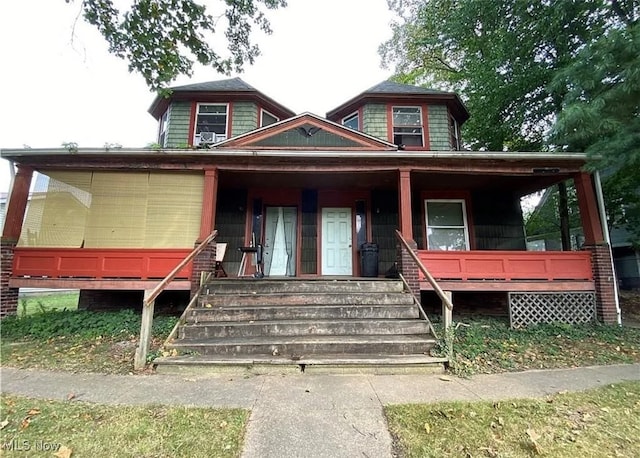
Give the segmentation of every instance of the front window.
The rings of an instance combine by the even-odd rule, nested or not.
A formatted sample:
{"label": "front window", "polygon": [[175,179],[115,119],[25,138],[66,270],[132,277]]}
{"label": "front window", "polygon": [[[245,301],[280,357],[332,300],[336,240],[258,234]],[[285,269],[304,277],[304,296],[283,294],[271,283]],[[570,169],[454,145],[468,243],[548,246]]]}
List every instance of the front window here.
{"label": "front window", "polygon": [[393,107],[393,143],[399,146],[418,147],[424,145],[423,137],[422,114],[420,107]]}
{"label": "front window", "polygon": [[465,204],[465,200],[454,200],[430,199],[425,201],[427,240],[428,249],[445,251],[456,250],[469,250],[469,244],[468,229]]}
{"label": "front window", "polygon": [[342,119],[342,124],[346,127],[350,128],[354,130],[359,130],[359,116],[358,112],[356,112]]}
{"label": "front window", "polygon": [[216,143],[227,139],[227,104],[198,104],[196,124],[194,138],[194,145],[198,145],[202,143]]}
{"label": "front window", "polygon": [[265,110],[261,110],[261,127],[264,127],[275,123],[279,121],[280,119],[274,115]]}

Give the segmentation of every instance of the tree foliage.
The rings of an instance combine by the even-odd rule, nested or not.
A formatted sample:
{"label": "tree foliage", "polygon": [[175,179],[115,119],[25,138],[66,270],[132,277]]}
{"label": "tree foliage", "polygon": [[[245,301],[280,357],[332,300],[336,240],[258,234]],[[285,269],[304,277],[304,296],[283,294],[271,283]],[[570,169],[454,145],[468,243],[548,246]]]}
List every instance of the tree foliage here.
{"label": "tree foliage", "polygon": [[640,245],[640,26],[639,19],[640,2],[628,2],[621,4],[614,2],[619,8],[617,20],[608,31],[579,53],[574,61],[555,76],[554,84],[568,88],[563,110],[559,115],[552,140],[566,149],[586,151],[592,159],[591,166],[604,171],[604,188],[607,199],[608,218],[611,226],[626,226],[636,246]]}
{"label": "tree foliage", "polygon": [[570,62],[579,50],[605,29],[607,13],[602,0],[584,2],[562,1],[498,0],[389,0],[389,5],[402,19],[392,25],[393,37],[379,48],[384,62],[395,63],[397,76],[402,82],[428,85],[455,90],[461,94],[473,116],[464,126],[464,137],[472,149],[535,151],[543,148],[556,113],[560,110],[563,95],[561,91],[550,92],[549,86],[556,72]]}
{"label": "tree foliage", "polygon": [[471,149],[508,150],[554,150],[585,151],[591,155],[593,168],[607,169],[605,188],[611,225],[621,224],[635,232],[634,241],[640,241],[640,59],[639,0],[599,0],[581,1],[547,0],[533,2],[524,0],[388,0],[389,5],[402,18],[393,25],[393,37],[381,46],[380,52],[384,62],[395,65],[396,78],[403,82],[426,85],[454,90],[460,93],[472,114],[464,129],[464,137]]}
{"label": "tree foliage", "polygon": [[[226,0],[217,2],[209,8],[217,11],[217,15],[212,15],[204,2],[197,0],[133,0],[127,10],[122,11],[116,7],[117,0],[80,0],[83,16],[86,21],[96,27],[108,43],[110,52],[128,62],[129,70],[140,73],[152,90],[163,89],[180,74],[191,75],[195,62],[214,68],[219,73],[228,74],[232,71],[241,71],[245,63],[252,64],[259,53],[259,47],[251,42],[253,24],[266,33],[272,33],[264,9],[274,9],[286,6],[286,0]],[[74,0],[65,0],[68,4]],[[223,39],[220,30],[224,30]]]}

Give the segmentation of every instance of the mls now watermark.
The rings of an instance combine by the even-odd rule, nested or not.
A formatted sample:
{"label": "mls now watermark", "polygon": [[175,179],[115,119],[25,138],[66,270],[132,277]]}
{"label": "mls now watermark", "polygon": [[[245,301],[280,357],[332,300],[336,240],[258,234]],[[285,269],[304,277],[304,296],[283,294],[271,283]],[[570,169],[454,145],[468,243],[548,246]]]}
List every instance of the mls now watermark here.
{"label": "mls now watermark", "polygon": [[8,451],[36,451],[55,452],[59,450],[62,445],[59,443],[49,442],[42,440],[24,440],[12,439],[11,441],[0,443],[0,449]]}

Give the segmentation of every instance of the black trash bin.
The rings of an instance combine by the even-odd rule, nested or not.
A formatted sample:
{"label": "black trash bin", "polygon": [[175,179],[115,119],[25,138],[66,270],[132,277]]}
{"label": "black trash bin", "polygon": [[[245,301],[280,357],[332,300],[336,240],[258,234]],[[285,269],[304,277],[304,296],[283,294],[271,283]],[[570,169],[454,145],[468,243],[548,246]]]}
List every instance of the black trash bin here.
{"label": "black trash bin", "polygon": [[378,245],[373,243],[363,243],[360,247],[361,269],[361,276],[366,277],[378,277],[378,251],[379,253]]}

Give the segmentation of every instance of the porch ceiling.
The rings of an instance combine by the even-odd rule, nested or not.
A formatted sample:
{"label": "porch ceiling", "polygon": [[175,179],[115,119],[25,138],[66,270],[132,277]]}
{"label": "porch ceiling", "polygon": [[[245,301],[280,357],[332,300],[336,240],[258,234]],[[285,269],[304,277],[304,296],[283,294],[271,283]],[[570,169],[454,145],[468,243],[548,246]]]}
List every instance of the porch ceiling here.
{"label": "porch ceiling", "polygon": [[[325,188],[398,189],[398,174],[397,170],[370,172],[315,172],[309,173],[299,172],[265,172],[233,171],[225,170],[220,172],[219,179],[219,186],[226,188],[249,188],[253,187],[274,188],[290,187],[295,188]],[[520,195],[525,195],[535,191],[544,189],[560,181],[572,178],[564,174],[515,176],[450,173],[439,173],[423,171],[414,171],[411,175],[411,183],[413,191],[438,190],[511,190]]]}
{"label": "porch ceiling", "polygon": [[221,171],[219,177],[221,187],[231,188],[235,187],[248,188],[253,187],[276,188],[288,187],[295,188],[358,188],[367,189],[374,188],[397,189],[398,177],[397,171],[365,172],[315,172],[311,173],[295,172],[255,172],[233,171]]}

